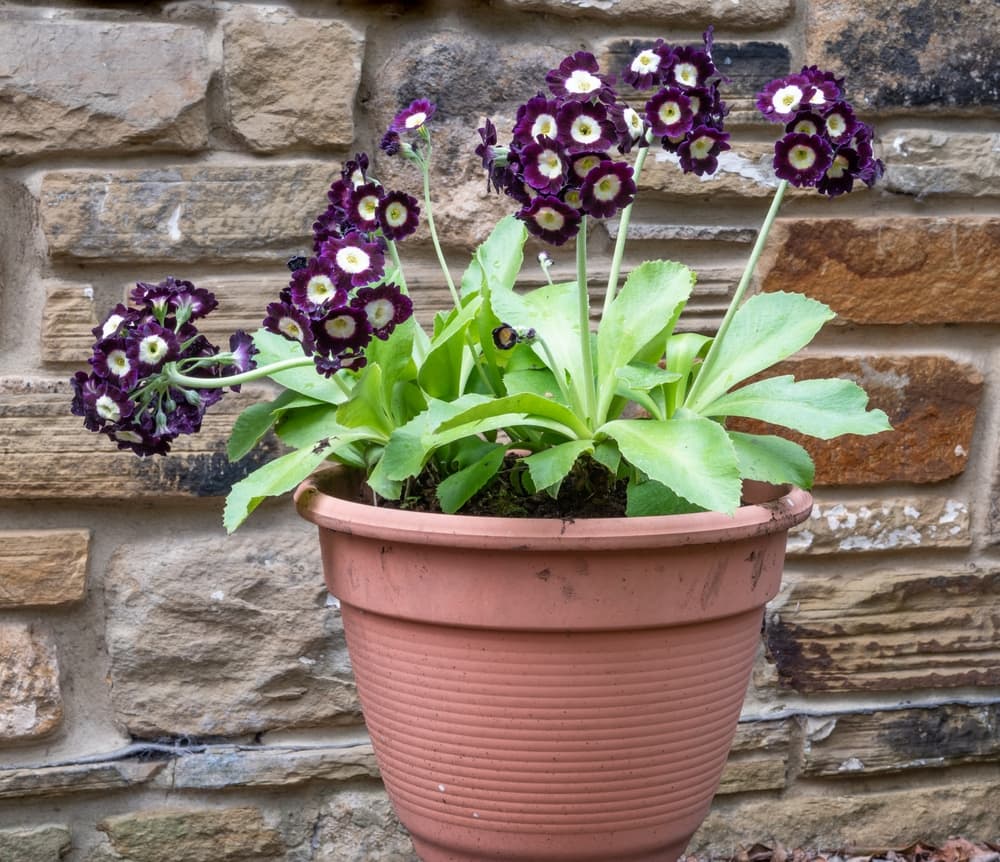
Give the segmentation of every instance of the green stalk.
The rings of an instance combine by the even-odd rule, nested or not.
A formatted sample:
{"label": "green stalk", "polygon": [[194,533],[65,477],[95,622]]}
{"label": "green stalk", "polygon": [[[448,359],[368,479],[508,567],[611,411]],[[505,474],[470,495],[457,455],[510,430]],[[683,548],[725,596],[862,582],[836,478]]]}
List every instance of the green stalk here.
{"label": "green stalk", "polygon": [[313,365],[313,360],[310,356],[277,361],[266,366],[260,366],[243,373],[226,377],[210,378],[203,378],[186,375],[177,371],[176,367],[166,366],[162,373],[169,384],[185,388],[204,389],[219,389],[255,381],[286,370]]}
{"label": "green stalk", "polygon": [[434,221],[430,187],[430,177],[429,166],[431,151],[431,145],[428,135],[427,140],[427,157],[419,159],[423,180],[423,188],[425,208],[425,216],[433,245],[456,309],[461,309],[461,304],[459,294],[456,288],[443,253]]}
{"label": "green stalk", "polygon": [[757,263],[766,243],[769,232],[778,213],[789,182],[783,179],[777,187],[768,212],[761,227],[743,273],[722,321],[699,371],[684,401],[685,406],[693,404],[702,387],[702,381],[709,378],[709,374],[717,360],[721,344],[750,282]]}
{"label": "green stalk", "polygon": [[387,239],[386,242],[392,261],[397,273],[397,281],[401,291],[404,294],[408,294],[408,289],[403,271],[401,262],[396,245],[395,241]]}
{"label": "green stalk", "polygon": [[592,427],[596,427],[596,385],[594,374],[590,338],[590,306],[587,279],[587,235],[588,217],[583,215],[576,241],[576,251],[578,318],[580,330],[580,339],[582,366],[583,401],[586,413],[585,420]]}

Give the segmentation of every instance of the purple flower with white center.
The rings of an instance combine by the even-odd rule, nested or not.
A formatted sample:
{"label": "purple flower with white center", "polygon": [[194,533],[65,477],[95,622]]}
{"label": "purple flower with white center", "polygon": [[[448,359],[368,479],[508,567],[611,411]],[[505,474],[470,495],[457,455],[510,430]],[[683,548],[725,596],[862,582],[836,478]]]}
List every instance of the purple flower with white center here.
{"label": "purple flower with white center", "polygon": [[692,128],[693,114],[689,97],[677,87],[660,89],[645,105],[645,116],[654,134],[661,137],[677,137],[683,135]]}
{"label": "purple flower with white center", "polygon": [[100,387],[106,385],[103,379],[95,374],[79,371],[74,374],[70,381],[74,393],[70,409],[72,414],[83,417],[85,427],[92,431],[98,431],[104,424],[96,414],[92,412],[91,406],[99,395]]}
{"label": "purple flower with white center", "polygon": [[402,294],[398,286],[391,282],[374,288],[360,288],[351,302],[351,306],[363,310],[371,328],[372,334],[382,340],[387,340],[396,327],[412,315],[412,302],[408,296]]}
{"label": "purple flower with white center", "polygon": [[721,98],[718,86],[714,84],[708,87],[695,88],[685,92],[689,99],[693,116],[692,121],[692,127],[706,125],[722,131],[725,116],[728,112],[728,108]]}
{"label": "purple flower with white center", "polygon": [[672,49],[660,39],[653,47],[645,49],[639,52],[622,75],[623,81],[638,90],[645,90],[662,83],[663,72],[669,65],[672,58]]}
{"label": "purple flower with white center", "polygon": [[332,310],[326,317],[312,322],[312,329],[315,339],[316,351],[328,356],[332,356],[348,350],[360,350],[369,343],[372,333],[372,329],[364,310],[349,306],[345,306]]}
{"label": "purple flower with white center", "polygon": [[558,69],[550,71],[546,76],[546,80],[552,93],[558,97],[584,101],[612,94],[609,80],[599,73],[599,65],[594,55],[588,52],[580,51],[564,59]]}
{"label": "purple flower with white center", "polygon": [[808,99],[809,104],[816,106],[835,102],[841,98],[844,82],[843,78],[838,79],[830,72],[824,71],[815,66],[807,67],[803,66],[800,74],[807,80],[812,89]]}
{"label": "purple flower with white center", "polygon": [[288,339],[300,343],[305,354],[309,355],[313,352],[314,342],[310,318],[306,313],[290,304],[283,302],[274,302],[267,305],[266,315],[262,323],[263,328]]}
{"label": "purple flower with white center", "polygon": [[84,406],[99,425],[119,423],[133,415],[136,405],[123,390],[111,384],[104,382],[98,382],[85,390],[83,397]]}
{"label": "purple flower with white center", "polygon": [[512,133],[512,141],[515,146],[521,147],[541,137],[556,138],[558,134],[558,126],[557,115],[559,104],[555,99],[547,99],[542,93],[530,99],[518,108],[515,124]]}
{"label": "purple flower with white center", "polygon": [[558,197],[562,201],[575,210],[582,210],[583,206],[583,202],[580,188],[566,186]]}
{"label": "purple flower with white center", "polygon": [[327,193],[327,197],[333,207],[341,211],[342,215],[346,218],[346,212],[350,203],[350,196],[355,186],[342,177],[332,183]]}
{"label": "purple flower with white center", "polygon": [[417,99],[395,116],[389,128],[392,131],[399,133],[418,132],[435,112],[436,106],[427,99]]}
{"label": "purple flower with white center", "polygon": [[326,357],[319,354],[314,355],[314,364],[318,372],[325,377],[329,377],[341,370],[358,370],[367,364],[367,357],[362,353],[354,351],[348,351],[331,357]]}
{"label": "purple flower with white center", "polygon": [[568,101],[561,106],[557,114],[558,140],[565,148],[566,153],[586,152],[607,149],[615,139],[614,127],[608,119],[607,111],[602,104],[576,101]]}
{"label": "purple flower with white center", "polygon": [[359,231],[372,232],[378,228],[378,209],[382,196],[382,189],[374,183],[366,183],[353,189],[349,196],[348,209],[348,218]]}
{"label": "purple flower with white center", "polygon": [[628,164],[608,160],[603,162],[597,167],[590,171],[580,190],[583,211],[589,215],[606,219],[633,202],[636,190],[632,169]]}
{"label": "purple flower with white center", "polygon": [[355,232],[344,237],[331,239],[324,244],[321,250],[321,256],[332,263],[338,275],[338,285],[347,282],[356,287],[366,285],[380,278],[384,271],[384,255],[378,243],[367,241],[362,234]]}
{"label": "purple flower with white center", "polygon": [[557,193],[566,182],[567,164],[557,140],[546,137],[542,137],[524,146],[520,154],[524,180],[530,187],[541,193]]}
{"label": "purple flower with white center", "polygon": [[235,373],[243,373],[256,367],[256,363],[253,357],[259,353],[250,335],[242,330],[238,330],[230,336],[229,342],[232,364]]}
{"label": "purple flower with white center", "polygon": [[786,133],[800,133],[808,135],[823,135],[825,130],[825,120],[821,115],[811,110],[804,110],[797,113],[794,118],[786,125],[785,129]]}
{"label": "purple flower with white center", "polygon": [[517,218],[521,219],[530,233],[553,245],[562,245],[579,231],[581,215],[577,210],[555,197],[548,195],[538,195],[528,205],[516,214]]}
{"label": "purple flower with white center", "polygon": [[96,339],[100,340],[122,334],[130,326],[138,322],[142,313],[119,302],[112,310],[102,324],[92,329],[92,333]]}
{"label": "purple flower with white center", "polygon": [[823,130],[830,141],[835,144],[844,144],[854,135],[859,123],[851,106],[847,102],[840,101],[834,103],[825,109]]}
{"label": "purple flower with white center", "polygon": [[667,65],[662,78],[665,84],[690,89],[704,86],[708,80],[716,71],[715,67],[709,55],[705,50],[691,46],[686,46],[674,50]]}
{"label": "purple flower with white center", "polygon": [[364,184],[368,182],[367,173],[370,163],[369,156],[365,152],[355,154],[355,159],[346,161],[342,166],[341,175],[342,179],[351,187],[356,187]]}
{"label": "purple flower with white center", "polygon": [[317,253],[324,242],[330,238],[341,237],[344,232],[344,211],[337,206],[331,205],[327,210],[320,214],[312,225],[313,235],[313,250]]}
{"label": "purple flower with white center", "polygon": [[390,191],[383,196],[378,206],[377,217],[383,236],[392,241],[402,240],[416,231],[419,221],[420,208],[416,198],[402,191]]}
{"label": "purple flower with white center", "polygon": [[570,166],[571,176],[576,185],[582,184],[592,170],[609,160],[608,154],[602,152],[584,153],[574,156],[570,162]]}
{"label": "purple flower with white center", "polygon": [[137,341],[136,354],[140,370],[146,372],[157,370],[166,362],[177,358],[179,346],[175,333],[155,322],[151,321],[142,325],[136,332]]}
{"label": "purple flower with white center", "polygon": [[95,347],[90,362],[96,374],[106,379],[113,380],[118,387],[127,391],[137,382],[139,374],[139,366],[137,358],[137,343],[126,338],[114,337],[99,342]]}
{"label": "purple flower with white center", "polygon": [[344,304],[347,300],[347,290],[339,284],[342,280],[341,275],[327,257],[310,258],[305,267],[294,271],[289,287],[291,299],[296,307],[308,313],[312,313],[324,307]]}
{"label": "purple flower with white center", "polygon": [[860,174],[860,160],[857,152],[850,147],[841,147],[834,153],[831,164],[825,173],[816,184],[817,191],[830,197],[834,197],[852,191],[854,180]]}
{"label": "purple flower with white center", "polygon": [[775,145],[774,167],[776,176],[798,187],[811,187],[816,185],[831,165],[833,153],[831,146],[825,139],[817,135],[808,135],[800,133],[790,133],[778,140]]}
{"label": "purple flower with white center", "polygon": [[791,75],[786,77],[772,80],[758,96],[756,104],[763,115],[769,121],[786,123],[793,119],[800,109],[806,107],[814,90],[813,84],[803,75]]}
{"label": "purple flower with white center", "polygon": [[693,173],[699,176],[714,173],[718,167],[718,155],[722,152],[731,148],[728,142],[729,134],[706,126],[701,126],[689,133],[685,139],[677,148],[681,168],[686,173]]}

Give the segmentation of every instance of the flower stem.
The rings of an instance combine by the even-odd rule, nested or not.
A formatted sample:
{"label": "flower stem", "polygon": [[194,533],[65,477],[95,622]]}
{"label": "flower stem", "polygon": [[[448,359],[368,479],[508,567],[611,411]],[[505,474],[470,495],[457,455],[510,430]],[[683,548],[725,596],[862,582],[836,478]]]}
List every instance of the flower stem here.
{"label": "flower stem", "polygon": [[240,374],[222,377],[205,378],[186,375],[179,372],[173,364],[165,366],[162,373],[169,384],[187,388],[200,389],[219,389],[252,382],[286,370],[313,365],[313,359],[309,357],[299,357],[291,359],[283,360],[255,368]]}
{"label": "flower stem", "polygon": [[702,388],[702,382],[710,378],[710,373],[717,359],[721,344],[750,282],[757,263],[766,243],[769,232],[778,213],[789,182],[782,179],[776,190],[769,209],[759,232],[740,280],[699,372],[685,398],[684,406],[694,405],[696,397]]}
{"label": "flower stem", "polygon": [[386,239],[386,243],[393,263],[396,269],[397,279],[397,283],[400,289],[403,294],[408,294],[408,290],[401,262],[396,245],[395,241]]}
{"label": "flower stem", "polygon": [[578,304],[578,322],[580,330],[580,340],[582,367],[583,402],[585,406],[586,422],[596,428],[596,383],[594,376],[590,334],[590,306],[587,279],[587,237],[588,217],[583,215],[576,241],[577,292]]}
{"label": "flower stem", "polygon": [[423,180],[423,189],[426,219],[431,238],[437,257],[455,306],[457,310],[461,308],[461,302],[441,247],[433,216],[433,209],[430,188],[430,177],[429,166],[431,150],[429,139],[427,156],[419,161]]}

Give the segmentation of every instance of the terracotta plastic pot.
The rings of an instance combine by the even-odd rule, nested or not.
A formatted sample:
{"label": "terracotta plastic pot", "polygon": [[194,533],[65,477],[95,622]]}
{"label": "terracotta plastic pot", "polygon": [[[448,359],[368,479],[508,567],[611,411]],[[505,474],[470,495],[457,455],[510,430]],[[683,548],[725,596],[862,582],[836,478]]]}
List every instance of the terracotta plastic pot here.
{"label": "terracotta plastic pot", "polygon": [[798,489],[763,504],[742,506],[733,517],[716,514],[569,521],[437,515],[381,508],[356,502],[357,486],[347,474],[334,469],[303,482],[295,495],[300,514],[318,525],[327,585],[339,601],[362,706],[388,794],[424,862],[499,860],[586,862],[674,861],[707,814],[732,742],[758,644],[764,606],[779,590],[787,530],[810,512],[811,497]]}

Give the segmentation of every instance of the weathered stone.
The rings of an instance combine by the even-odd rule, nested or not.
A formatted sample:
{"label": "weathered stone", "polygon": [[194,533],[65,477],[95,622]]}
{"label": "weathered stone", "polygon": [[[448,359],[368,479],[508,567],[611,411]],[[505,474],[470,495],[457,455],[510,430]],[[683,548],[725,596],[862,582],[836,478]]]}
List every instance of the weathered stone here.
{"label": "weathered stone", "polygon": [[42,322],[42,359],[46,362],[69,362],[83,364],[91,355],[94,338],[91,331],[98,325],[92,285],[51,282],[46,285]]}
{"label": "weathered stone", "polygon": [[688,28],[701,27],[710,24],[732,28],[774,26],[788,19],[794,10],[794,0],[745,0],[736,4],[729,0],[713,0],[707,3],[690,3],[683,0],[590,0],[501,0],[505,5],[517,11],[543,12],[562,16],[620,20],[636,20],[644,23],[675,24]]}
{"label": "weathered stone", "polygon": [[712,811],[687,848],[688,853],[708,853],[723,858],[755,841],[767,844],[776,840],[786,847],[839,848],[863,855],[893,847],[906,847],[918,840],[925,844],[940,844],[953,835],[994,835],[996,826],[996,799],[1000,791],[1000,780],[936,783],[932,786],[891,790],[874,790],[861,784],[838,792],[824,788],[822,794],[799,794],[778,798],[768,795],[757,797],[720,797],[714,802]]}
{"label": "weathered stone", "polygon": [[783,721],[755,721],[739,723],[731,751],[717,793],[728,794],[781,789],[785,787],[788,764],[788,753],[790,738],[790,725]]}
{"label": "weathered stone", "polygon": [[[982,375],[976,369],[943,356],[912,355],[908,356],[830,357],[806,357],[785,361],[767,372],[767,376],[791,374],[798,379],[840,377],[856,381],[870,396],[869,407],[884,409],[894,430],[870,436],[848,436],[826,442],[782,429],[776,432],[805,446],[816,463],[816,485],[872,484],[895,481],[923,483],[939,481],[962,473],[966,466],[983,385]],[[775,427],[746,420],[731,420],[731,427],[749,431],[775,433]]]}
{"label": "weathered stone", "polygon": [[845,578],[839,573],[813,573],[805,577],[788,574],[781,594],[769,608],[765,639],[770,659],[774,662],[781,686],[804,692],[856,691],[867,692],[1000,684],[1000,619],[994,611],[1000,601],[1000,568],[962,567],[955,571],[939,570],[912,571],[877,569]]}
{"label": "weathered stone", "polygon": [[850,96],[855,103],[879,110],[920,108],[924,111],[944,112],[962,108],[977,112],[1000,107],[1000,69],[994,61],[996,44],[1000,39],[1000,23],[993,0],[972,0],[956,5],[927,0],[898,0],[890,5],[874,5],[862,0],[842,0],[836,3],[809,3],[807,12],[805,57],[823,69],[836,69],[838,75],[846,75]]}
{"label": "weathered stone", "polygon": [[798,291],[828,304],[844,322],[878,324],[1000,323],[1000,303],[995,301],[995,287],[1000,279],[1000,219],[985,217],[922,218],[897,216],[892,219],[878,218],[826,219],[779,219],[773,228],[758,268],[758,281],[764,291]]}
{"label": "weathered stone", "polygon": [[134,540],[114,553],[105,576],[105,594],[112,702],[117,716],[133,736],[234,736],[273,729],[359,722],[360,715],[337,609],[328,605],[314,535],[291,514],[283,529],[249,528],[226,540],[185,536],[185,542],[166,547],[161,539]]}
{"label": "weathered stone", "polygon": [[47,20],[5,20],[0,25],[0,156],[26,156],[59,150],[90,151],[124,146],[197,150],[206,146],[208,128],[205,101],[211,71],[205,35],[201,28],[165,23]]}
{"label": "weathered stone", "polygon": [[[349,146],[354,138],[354,102],[360,78],[364,39],[342,21],[291,17],[286,14],[236,7],[224,25],[224,85],[234,131],[255,150],[266,151],[289,147]],[[323,58],[336,58],[336,62],[318,62]]]}
{"label": "weathered stone", "polygon": [[37,631],[26,622],[0,623],[0,743],[25,741],[44,736],[57,728],[64,716],[59,680],[59,672],[55,646],[49,637]]}
{"label": "weathered stone", "polygon": [[165,762],[145,763],[124,760],[100,763],[89,763],[28,769],[0,769],[0,798],[53,797],[82,792],[114,790],[140,785],[148,781],[165,767]]}
{"label": "weathered stone", "polygon": [[174,761],[165,779],[171,789],[217,789],[247,787],[288,787],[312,781],[339,782],[358,777],[378,777],[378,772],[371,744],[359,744],[348,748],[328,747],[312,747],[297,749],[268,748],[261,750],[231,746],[212,746],[204,753],[187,755]]}
{"label": "weathered stone", "polygon": [[38,530],[34,531],[0,531],[0,608],[12,608],[37,605],[60,605],[80,600],[84,597],[90,534],[87,530]]}
{"label": "weathered stone", "polygon": [[71,846],[70,830],[64,825],[53,824],[19,829],[0,829],[0,858],[7,862],[59,862]]}
{"label": "weathered stone", "polygon": [[922,198],[932,195],[959,195],[967,197],[1000,196],[1000,134],[987,134],[918,129],[900,129],[886,138],[882,151],[886,172],[881,187],[888,191]]}
{"label": "weathered stone", "polygon": [[260,390],[227,395],[207,412],[201,432],[177,439],[168,458],[139,458],[131,453],[119,451],[109,440],[84,429],[81,419],[68,412],[73,395],[68,380],[41,378],[0,377],[0,451],[4,451],[4,470],[0,471],[0,497],[22,499],[63,498],[88,499],[159,498],[226,495],[233,484],[276,454],[278,444],[265,439],[264,444],[240,462],[229,463],[224,445],[236,416],[261,396]]}
{"label": "weathered stone", "polygon": [[382,788],[361,788],[337,793],[325,808],[314,833],[317,858],[329,862],[419,862],[407,832],[399,822]]}
{"label": "weathered stone", "polygon": [[174,264],[181,261],[231,259],[279,262],[310,247],[311,225],[317,213],[326,208],[325,190],[338,171],[335,166],[314,162],[237,166],[197,165],[169,168],[150,168],[98,173],[86,171],[50,172],[43,179],[38,211],[51,255],[59,257],[147,262],[163,258]]}
{"label": "weathered stone", "polygon": [[285,846],[278,831],[267,825],[260,810],[252,807],[191,810],[163,809],[136,812],[105,818],[97,827],[107,834],[115,850],[122,855],[144,862],[265,862],[284,858]]}
{"label": "weathered stone", "polygon": [[788,555],[806,555],[853,552],[892,551],[920,547],[969,547],[972,541],[969,506],[966,501],[940,497],[907,497],[859,501],[818,502],[814,505],[810,519],[790,531],[787,548]]}
{"label": "weathered stone", "polygon": [[803,751],[802,774],[808,776],[859,776],[1000,760],[1000,705],[966,706],[952,704],[929,709],[909,709],[837,716],[833,720],[833,726],[822,733],[820,739],[809,741]]}

